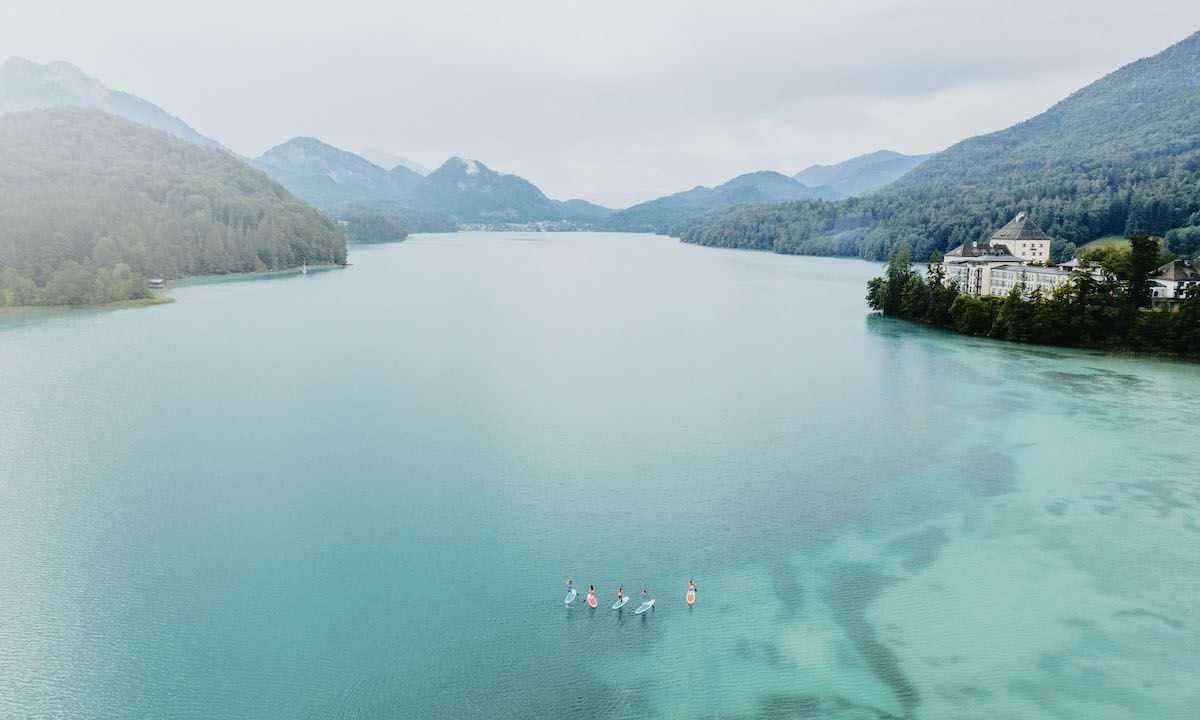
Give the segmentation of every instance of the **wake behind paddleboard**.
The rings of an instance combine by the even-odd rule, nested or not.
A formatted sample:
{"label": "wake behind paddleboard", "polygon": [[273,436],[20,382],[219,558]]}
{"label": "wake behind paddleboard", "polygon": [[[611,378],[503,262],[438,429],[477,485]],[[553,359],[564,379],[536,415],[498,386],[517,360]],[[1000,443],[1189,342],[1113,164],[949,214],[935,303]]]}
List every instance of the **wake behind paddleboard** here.
{"label": "wake behind paddleboard", "polygon": [[650,600],[640,605],[635,611],[635,615],[639,615],[642,614],[654,606],[655,602],[655,599],[650,599]]}
{"label": "wake behind paddleboard", "polygon": [[577,591],[573,588],[567,592],[564,600],[564,604],[569,605],[577,596]]}
{"label": "wake behind paddleboard", "polygon": [[630,596],[626,595],[622,599],[618,601],[613,603],[612,609],[616,610],[621,608],[628,603]]}

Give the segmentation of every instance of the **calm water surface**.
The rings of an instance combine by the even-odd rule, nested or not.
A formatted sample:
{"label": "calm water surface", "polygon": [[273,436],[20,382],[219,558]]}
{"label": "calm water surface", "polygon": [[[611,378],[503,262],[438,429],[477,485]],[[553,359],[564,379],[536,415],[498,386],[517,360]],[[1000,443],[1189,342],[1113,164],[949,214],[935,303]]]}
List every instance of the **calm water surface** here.
{"label": "calm water surface", "polygon": [[[11,718],[1194,718],[1200,703],[1200,436],[1197,429],[1200,367],[976,341],[869,316],[862,298],[873,264],[696,248],[649,235],[457,233],[353,251],[349,270],[175,287],[172,306],[0,319],[0,717]],[[617,586],[658,597],[657,610],[639,617],[609,610]],[[598,586],[601,609],[562,605],[565,578]],[[683,603],[689,576],[701,591],[694,608]]]}

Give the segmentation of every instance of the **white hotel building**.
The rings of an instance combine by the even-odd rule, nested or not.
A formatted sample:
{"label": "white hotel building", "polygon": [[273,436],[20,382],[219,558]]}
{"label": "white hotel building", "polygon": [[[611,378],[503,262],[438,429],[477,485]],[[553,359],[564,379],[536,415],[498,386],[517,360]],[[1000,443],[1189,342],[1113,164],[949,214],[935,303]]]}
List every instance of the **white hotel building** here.
{"label": "white hotel building", "polygon": [[[1050,256],[1050,238],[1027,217],[1026,213],[1020,212],[1016,217],[993,235],[987,245],[965,243],[947,252],[944,257],[943,268],[946,285],[955,284],[962,293],[977,296],[1006,297],[1014,287],[1021,288],[1022,295],[1027,298],[1037,289],[1046,297],[1070,280],[1073,273],[1086,272],[1100,278],[1104,272],[1100,267],[1075,259],[1050,267],[1029,264],[1035,262],[1045,262]],[[1200,292],[1200,263],[1186,259],[1175,260],[1160,267],[1151,278],[1151,309],[1174,309],[1189,292]]]}
{"label": "white hotel building", "polygon": [[1036,289],[1047,295],[1070,279],[1071,268],[1063,266],[1053,267],[1031,266],[1033,262],[1045,262],[1049,260],[1051,239],[1021,211],[1015,218],[990,237],[989,245],[980,245],[973,242],[965,243],[947,252],[944,257],[943,266],[946,282],[956,284],[961,292],[977,296],[1005,297],[1016,287],[1023,288],[1022,292],[1027,297]]}

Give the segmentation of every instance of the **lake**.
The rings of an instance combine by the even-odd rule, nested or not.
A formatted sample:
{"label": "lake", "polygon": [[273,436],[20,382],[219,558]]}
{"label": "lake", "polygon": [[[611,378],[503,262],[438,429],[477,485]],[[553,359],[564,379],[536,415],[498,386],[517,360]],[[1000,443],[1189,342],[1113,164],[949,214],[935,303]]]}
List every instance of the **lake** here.
{"label": "lake", "polygon": [[[1200,448],[1200,366],[973,340],[871,315],[862,300],[873,263],[697,248],[651,235],[465,233],[417,236],[399,245],[353,248],[349,269],[173,286],[176,303],[141,309],[0,317],[0,717],[41,718],[1193,718],[1200,703]],[[658,598],[648,614],[610,610],[617,588]],[[585,592],[568,608],[562,602],[567,577]],[[589,583],[598,588],[599,610],[583,604]],[[683,601],[689,577],[699,588],[694,607]]]}

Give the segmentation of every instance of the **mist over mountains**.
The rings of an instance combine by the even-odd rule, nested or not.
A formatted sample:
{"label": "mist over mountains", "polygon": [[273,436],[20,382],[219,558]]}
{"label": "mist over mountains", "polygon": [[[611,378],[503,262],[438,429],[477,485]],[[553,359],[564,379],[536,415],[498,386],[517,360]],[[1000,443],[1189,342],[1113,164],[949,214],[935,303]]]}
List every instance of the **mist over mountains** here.
{"label": "mist over mountains", "polygon": [[388,169],[393,169],[402,166],[422,176],[428,175],[431,171],[428,167],[404,157],[372,146],[365,146],[358,152],[359,156],[378,166]]}
{"label": "mist over mountains", "polygon": [[172,115],[152,103],[127,93],[110,89],[97,79],[88,76],[79,68],[67,62],[53,62],[43,65],[18,57],[9,57],[0,68],[0,114],[18,111],[43,109],[67,105],[95,108],[169,133],[177,137],[205,147],[222,148],[221,144],[200,134],[179,118]]}
{"label": "mist over mountains", "polygon": [[[714,210],[802,199],[834,199],[865,191],[893,179],[911,160],[904,155],[876,153],[868,163],[859,158],[833,166],[814,166],[791,178],[773,171],[747,173],[710,189],[703,186],[638,204],[619,212],[581,199],[553,200],[525,178],[495,171],[482,162],[454,157],[432,171],[398,155],[367,146],[359,155],[310,137],[297,137],[277,145],[256,158],[244,159],[314,206],[335,217],[368,208],[413,232],[452,230],[459,226],[501,227],[534,224],[564,229],[585,228],[663,232],[680,222]],[[96,108],[167,132],[201,146],[224,149],[220,143],[203,135],[153,103],[124,92],[112,90],[73,65],[57,62],[43,65],[12,57],[0,70],[0,112],[74,105]]]}
{"label": "mist over mountains", "polygon": [[831,165],[813,165],[793,175],[793,179],[809,186],[826,186],[833,189],[841,198],[861,195],[894,182],[910,170],[919,165],[932,155],[906,155],[887,150],[880,150]]}
{"label": "mist over mountains", "polygon": [[[27,183],[51,197],[56,211],[78,225],[68,232],[24,219],[10,244],[4,265],[44,288],[61,262],[72,261],[91,272],[122,265],[168,276],[282,267],[312,259],[339,261],[328,249],[329,238],[390,242],[414,232],[479,228],[586,229],[670,233],[692,243],[783,252],[886,257],[903,243],[922,258],[967,240],[981,240],[1018,210],[1028,211],[1055,238],[1054,255],[1061,258],[1092,238],[1143,231],[1179,238],[1200,236],[1200,32],[1153,56],[1125,66],[1067,97],[1042,114],[1001,131],[970,138],[930,156],[878,151],[830,165],[813,165],[790,176],[769,170],[745,173],[713,187],[701,185],[615,211],[581,199],[553,200],[526,178],[500,172],[475,159],[452,157],[431,171],[377,148],[363,150],[375,161],[308,136],[290,139],[253,158],[242,158],[153,103],[109,87],[67,62],[40,64],[13,57],[0,66],[0,116],[20,118],[6,125],[10,143],[95,143],[79,149],[123,169],[146,167],[146,147],[162,153],[169,172],[128,173],[104,192],[114,207],[138,208],[138,196],[164,199],[161,182],[189,188],[193,203],[159,202],[152,211],[111,216],[89,200],[73,174],[82,168],[60,153],[17,154],[3,172],[11,196],[36,206],[36,197],[14,192]],[[82,231],[89,212],[98,216],[91,224],[115,242],[128,242],[118,253],[91,254],[107,240]],[[179,145],[160,141],[157,131],[218,157],[196,156],[179,166]],[[242,220],[250,210],[232,203],[232,187],[244,187],[256,218],[253,231]],[[128,238],[156,238],[153,260]],[[318,222],[298,210],[301,200],[321,211],[328,222]],[[44,117],[58,135],[37,134],[33,117]],[[303,227],[303,241],[277,233],[284,227]],[[81,106],[90,112],[57,113],[62,106]]]}

